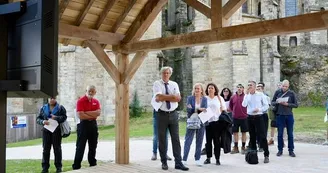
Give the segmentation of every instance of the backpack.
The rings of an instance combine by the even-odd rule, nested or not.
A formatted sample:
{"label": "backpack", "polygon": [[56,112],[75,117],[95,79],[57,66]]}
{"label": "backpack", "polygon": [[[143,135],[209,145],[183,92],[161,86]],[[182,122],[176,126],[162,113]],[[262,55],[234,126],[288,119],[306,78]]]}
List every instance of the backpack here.
{"label": "backpack", "polygon": [[257,151],[255,150],[248,150],[247,152],[246,150],[245,158],[246,162],[250,164],[258,164],[259,162],[258,163],[258,158]]}

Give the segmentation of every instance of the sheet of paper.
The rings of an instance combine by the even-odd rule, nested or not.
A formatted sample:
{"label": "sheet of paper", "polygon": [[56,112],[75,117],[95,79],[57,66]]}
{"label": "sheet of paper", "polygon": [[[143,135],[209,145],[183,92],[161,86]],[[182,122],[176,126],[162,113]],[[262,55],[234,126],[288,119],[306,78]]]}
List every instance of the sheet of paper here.
{"label": "sheet of paper", "polygon": [[289,98],[290,97],[285,97],[281,98],[278,98],[276,101],[279,103],[284,102],[288,102]]}
{"label": "sheet of paper", "polygon": [[156,102],[156,100],[155,96],[154,96],[151,101],[151,103],[152,107],[156,110],[154,111],[158,111],[158,109],[162,106],[162,102]]}
{"label": "sheet of paper", "polygon": [[199,114],[199,117],[202,122],[203,123],[204,123],[214,116],[214,113],[211,108],[207,108],[205,113],[204,111]]}
{"label": "sheet of paper", "polygon": [[53,133],[57,127],[59,125],[57,121],[52,119],[50,119],[48,120],[49,124],[50,125],[44,125],[44,127],[48,130]]}

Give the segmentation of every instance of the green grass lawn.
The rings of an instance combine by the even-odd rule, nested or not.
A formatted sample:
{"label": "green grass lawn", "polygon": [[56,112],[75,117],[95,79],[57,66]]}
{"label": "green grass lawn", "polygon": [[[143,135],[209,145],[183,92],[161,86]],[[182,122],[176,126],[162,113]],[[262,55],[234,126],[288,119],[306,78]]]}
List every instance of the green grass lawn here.
{"label": "green grass lawn", "polygon": [[[7,160],[6,163],[6,172],[9,173],[33,173],[40,172],[42,171],[41,164],[41,160]],[[62,165],[63,163],[63,169],[62,167],[63,172],[72,170],[71,164],[72,166],[73,162],[72,160],[63,160]],[[56,171],[56,169],[54,165],[53,164],[53,160],[50,161],[51,167],[50,165],[49,173],[55,173]],[[87,161],[83,161],[82,164],[82,169],[83,167],[87,167],[89,166]],[[101,162],[98,161],[98,165],[100,165],[104,162],[99,161]]]}
{"label": "green grass lawn", "polygon": [[[295,123],[295,132],[304,134],[320,136],[324,138],[326,131],[328,123],[324,123],[323,121],[325,110],[324,108],[304,107],[294,109]],[[152,137],[153,130],[152,123],[152,113],[143,113],[142,117],[130,119],[130,137],[133,138],[148,137]],[[115,140],[115,126],[111,126],[105,126],[99,127],[99,140]],[[24,141],[15,143],[11,143],[7,144],[7,147],[14,147],[36,145],[41,145],[41,139],[36,139],[34,140]],[[180,124],[180,136],[182,137],[185,135],[186,127],[185,119],[181,119]],[[76,134],[72,133],[68,138],[63,138],[63,143],[72,142],[76,142]]]}

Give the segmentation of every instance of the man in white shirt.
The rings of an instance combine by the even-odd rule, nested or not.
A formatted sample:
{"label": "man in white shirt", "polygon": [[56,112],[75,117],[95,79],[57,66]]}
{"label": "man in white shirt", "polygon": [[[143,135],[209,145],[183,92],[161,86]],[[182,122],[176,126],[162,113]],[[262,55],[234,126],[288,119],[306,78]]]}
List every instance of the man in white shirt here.
{"label": "man in white shirt", "polygon": [[162,67],[161,72],[162,79],[154,82],[153,87],[153,94],[156,99],[156,102],[162,102],[162,104],[158,110],[157,115],[158,134],[159,148],[160,158],[161,156],[162,168],[164,170],[168,170],[167,160],[166,153],[166,148],[167,148],[165,140],[166,140],[166,131],[168,128],[171,136],[173,153],[175,159],[175,169],[178,169],[186,171],[190,169],[186,167],[182,164],[181,152],[181,148],[179,136],[179,116],[176,110],[178,106],[178,103],[181,99],[179,88],[177,83],[169,80],[172,74],[173,70],[171,67]]}
{"label": "man in white shirt", "polygon": [[263,93],[255,91],[256,83],[255,81],[249,81],[248,84],[248,88],[242,104],[243,107],[247,107],[248,123],[249,127],[250,143],[250,149],[255,150],[257,150],[256,141],[256,137],[258,136],[261,148],[262,147],[263,147],[264,153],[264,163],[269,163],[269,153],[267,141],[265,134],[265,127],[263,117],[263,113],[269,108],[268,101]]}

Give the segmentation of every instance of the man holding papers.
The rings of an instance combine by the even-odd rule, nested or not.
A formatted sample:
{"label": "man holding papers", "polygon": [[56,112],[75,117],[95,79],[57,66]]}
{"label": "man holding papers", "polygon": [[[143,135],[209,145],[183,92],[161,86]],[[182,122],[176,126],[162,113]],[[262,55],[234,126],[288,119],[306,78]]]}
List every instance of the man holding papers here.
{"label": "man holding papers", "polygon": [[49,98],[48,103],[43,106],[40,110],[39,116],[38,116],[36,120],[38,124],[45,126],[42,130],[43,149],[42,166],[42,173],[48,173],[48,170],[50,166],[49,162],[50,158],[50,155],[51,145],[53,145],[55,160],[54,162],[56,167],[56,172],[62,172],[62,155],[61,142],[62,138],[61,134],[61,130],[58,124],[63,123],[67,118],[66,111],[64,107],[56,102],[56,98]]}
{"label": "man holding papers", "polygon": [[281,156],[283,153],[283,133],[285,126],[287,130],[288,140],[288,144],[289,156],[293,157],[297,157],[296,156],[294,152],[294,142],[293,133],[294,121],[292,109],[298,107],[297,98],[296,100],[296,95],[293,91],[289,90],[289,81],[285,79],[282,83],[282,87],[281,89],[276,91],[272,100],[272,105],[277,107],[277,110],[276,114],[277,116],[276,120],[278,131],[278,151],[277,156]]}
{"label": "man holding papers", "polygon": [[176,110],[178,103],[181,99],[179,88],[177,83],[173,81],[169,80],[172,74],[173,70],[171,67],[162,67],[161,72],[160,70],[162,79],[154,82],[153,87],[153,93],[156,102],[162,102],[157,112],[158,137],[159,145],[159,151],[161,159],[162,165],[162,170],[168,170],[166,150],[167,147],[165,142],[166,138],[166,131],[168,128],[170,133],[172,142],[173,154],[175,158],[175,169],[178,169],[186,171],[190,169],[186,167],[182,164],[181,152],[181,148],[179,136],[179,116]]}

